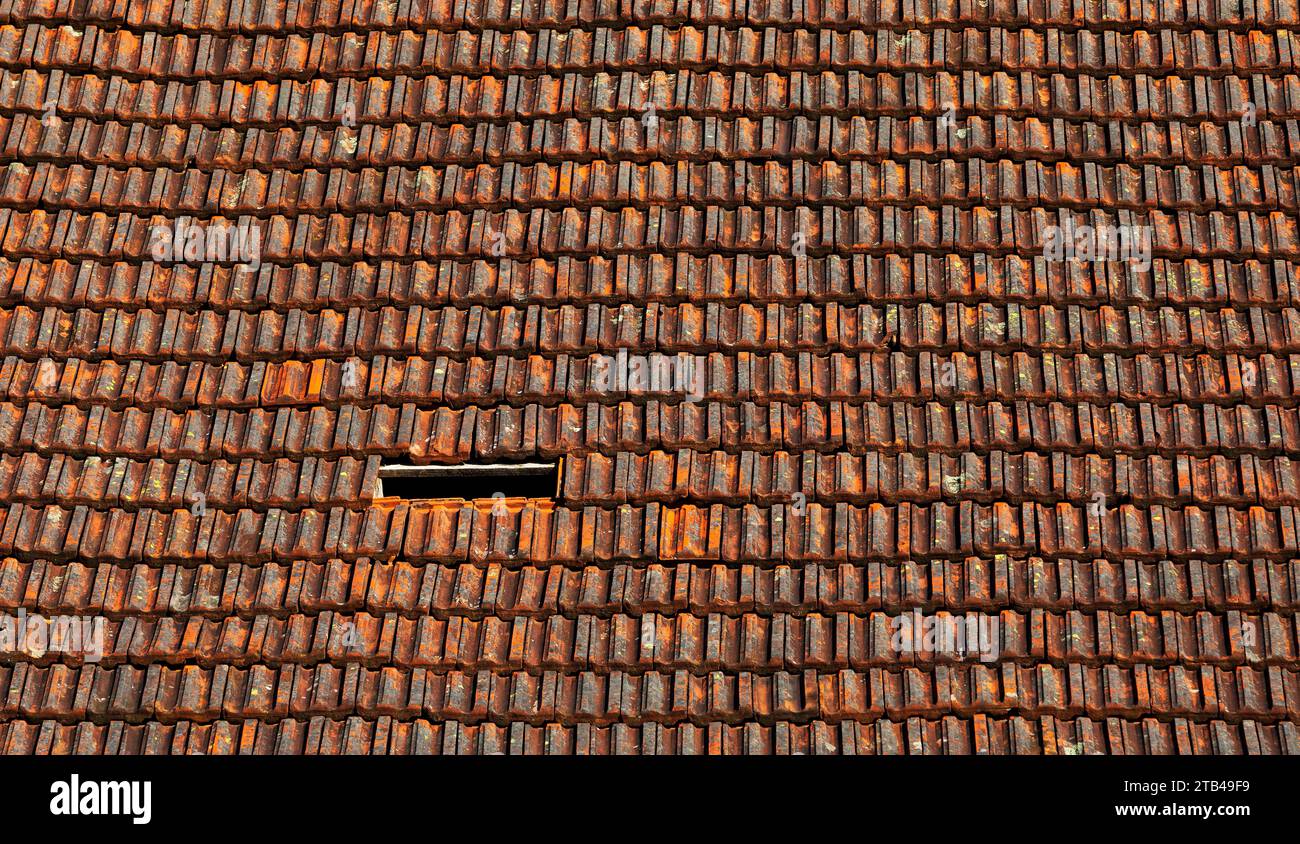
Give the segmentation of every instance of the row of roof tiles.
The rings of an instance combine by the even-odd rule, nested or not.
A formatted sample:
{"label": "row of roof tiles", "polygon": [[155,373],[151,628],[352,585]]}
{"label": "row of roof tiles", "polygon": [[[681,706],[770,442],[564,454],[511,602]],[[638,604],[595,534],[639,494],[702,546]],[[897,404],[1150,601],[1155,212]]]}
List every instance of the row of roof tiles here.
{"label": "row of roof tiles", "polygon": [[[599,305],[611,312],[621,297],[633,297],[651,307],[697,302],[758,309],[795,299],[842,301],[843,313],[879,313],[878,306],[860,304],[863,298],[931,308],[934,319],[958,298],[989,306],[1016,304],[1025,309],[1047,306],[1053,315],[1072,302],[1087,308],[1110,301],[1116,307],[1152,308],[1172,304],[1180,314],[1191,307],[1190,317],[1206,318],[1199,307],[1278,309],[1300,301],[1295,265],[1287,262],[1177,261],[1155,258],[1149,272],[1126,266],[1120,273],[1103,264],[1088,270],[1013,256],[840,256],[810,257],[694,256],[679,254],[670,260],[664,255],[490,261],[336,264],[279,266],[265,265],[257,272],[218,266],[169,265],[25,260],[0,263],[0,299],[10,306],[95,306],[95,310],[157,308],[232,310],[279,311],[394,307],[503,306],[526,312],[530,301],[540,307],[571,301],[574,307]],[[1209,343],[1188,327],[1188,342]],[[1159,342],[1149,332],[1144,325],[1144,342]],[[1106,331],[1124,330],[1108,318]]]}
{"label": "row of roof tiles", "polygon": [[417,28],[512,27],[531,29],[546,26],[583,27],[626,23],[627,19],[672,25],[686,23],[816,26],[822,28],[901,25],[904,20],[920,20],[934,25],[977,24],[993,21],[1096,29],[1165,22],[1230,28],[1243,25],[1283,25],[1300,22],[1300,10],[1292,0],[1263,4],[1251,2],[1228,7],[1194,0],[1161,0],[1152,3],[1120,2],[1098,7],[1072,0],[1037,0],[1031,3],[994,0],[981,5],[965,0],[924,0],[914,3],[891,0],[636,0],[625,2],[618,0],[477,0],[467,3],[450,0],[363,0],[345,4],[332,0],[289,0],[251,4],[221,0],[152,0],[132,3],[127,0],[90,0],[73,11],[69,0],[9,0],[0,13],[1,21],[100,21],[147,28],[254,32],[258,31]]}
{"label": "row of roof tiles", "polygon": [[614,509],[554,507],[551,502],[487,499],[470,506],[461,500],[408,502],[388,497],[365,509],[226,511],[95,510],[88,507],[8,505],[0,535],[0,554],[29,559],[219,563],[369,557],[439,561],[573,563],[637,559],[793,562],[908,559],[913,555],[1094,555],[1111,557],[1284,556],[1300,553],[1296,507],[1274,509],[1153,505],[1148,507],[994,502],[991,506],[974,502],[853,506],[849,504],[709,506],[622,505]]}
{"label": "row of roof tiles", "polygon": [[[325,507],[355,505],[371,498],[376,488],[380,459],[377,455],[363,461],[347,456],[335,460],[307,457],[301,460],[282,459],[274,463],[248,460],[237,463],[220,460],[208,464],[188,460],[172,463],[157,460],[146,463],[90,456],[83,460],[57,455],[47,459],[30,452],[22,456],[6,455],[0,458],[0,499],[33,503],[44,499],[48,489],[49,501],[94,506],[126,506],[187,507],[202,501],[202,506],[225,509],[264,502],[278,506]],[[1288,463],[1286,480],[1290,482],[1290,467]]]}
{"label": "row of roof tiles", "polygon": [[[145,309],[286,311],[396,307],[513,307],[570,305],[616,307],[631,299],[648,306],[682,303],[761,307],[798,300],[838,303],[859,309],[866,302],[945,308],[952,303],[1064,307],[1071,305],[1151,308],[1169,305],[1180,312],[1202,308],[1288,308],[1300,304],[1300,275],[1293,261],[1154,259],[1148,271],[1133,265],[1058,263],[1018,256],[840,255],[817,257],[680,254],[517,260],[513,259],[400,263],[384,259],[348,264],[263,265],[258,271],[217,265],[103,263],[93,260],[0,259],[0,304],[6,306],[140,310]],[[1210,342],[1189,333],[1188,342]],[[1107,330],[1119,330],[1108,319]]]}
{"label": "row of roof tiles", "polygon": [[1001,719],[980,713],[968,718],[885,720],[762,724],[758,722],[662,725],[658,723],[597,725],[464,723],[454,720],[398,720],[386,715],[369,721],[360,717],[259,720],[130,724],[116,719],[103,724],[14,721],[0,722],[0,752],[6,755],[53,754],[337,755],[342,754],[409,755],[1034,755],[1155,754],[1212,755],[1300,754],[1300,735],[1291,721],[1275,722],[1143,718],[1139,720],[1009,716]]}
{"label": "row of roof tiles", "polygon": [[[1030,611],[1200,611],[1227,612],[1233,630],[1240,622],[1233,612],[1293,612],[1300,608],[1300,560],[1265,561],[1143,560],[1019,560],[999,555],[965,560],[860,564],[804,562],[799,567],[645,562],[566,568],[562,566],[374,562],[368,559],[182,567],[174,564],[55,563],[7,558],[0,562],[0,609],[57,615],[106,615],[115,618],[180,614],[216,621],[332,611],[422,616],[542,620],[552,615],[678,613],[739,615],[745,613],[803,615],[877,611],[994,611],[1009,607]],[[1267,632],[1256,627],[1254,641],[1240,644],[1252,656]]]}
{"label": "row of roof tiles", "polygon": [[[697,503],[789,500],[791,496],[822,502],[865,498],[928,500],[951,497],[996,500],[1121,500],[1134,503],[1263,504],[1300,504],[1300,464],[1286,457],[1226,456],[1114,456],[992,452],[988,455],[897,454],[805,453],[801,455],[681,451],[607,456],[596,453],[572,456],[566,460],[560,495],[564,501],[589,503],[689,499]],[[185,469],[135,463],[138,483],[174,493]],[[51,466],[36,456],[28,461],[31,483],[43,482],[48,492],[70,483],[57,476],[51,481],[39,469]],[[16,457],[0,463],[0,491],[8,490],[8,501],[25,498],[6,482],[18,468]],[[313,490],[312,474],[277,464],[276,468],[293,479],[302,478],[295,498],[299,501]],[[188,473],[193,489],[206,489],[198,480],[210,476],[199,470]],[[105,500],[89,493],[80,503]],[[72,495],[57,495],[64,502],[75,500]],[[64,472],[81,468],[73,464],[65,464]],[[158,477],[157,486],[143,480]]]}
{"label": "row of roof tiles", "polygon": [[[558,494],[567,503],[599,504],[683,501],[736,503],[821,502],[876,500],[925,502],[946,499],[1127,502],[1139,505],[1161,503],[1300,505],[1300,462],[1283,455],[1118,455],[1039,453],[896,454],[715,452],[664,452],[569,455]],[[288,508],[345,506],[368,500],[375,492],[381,457],[373,455],[363,461],[349,457],[227,461],[105,459],[92,455],[82,458],[26,452],[0,456],[0,495],[5,501],[107,507],[175,509],[201,501],[204,507],[228,509],[246,506]]]}
{"label": "row of roof tiles", "polygon": [[[1070,501],[1220,505],[1262,504],[1268,506],[1300,504],[1300,463],[1286,456],[1086,455],[1028,453],[897,454],[714,452],[664,452],[570,455],[566,461],[558,495],[567,503],[599,504],[683,501],[763,504],[795,501],[820,503],[871,500],[927,502],[943,499]],[[0,455],[0,495],[5,501],[107,507],[176,509],[196,503],[224,510],[248,506],[285,508],[346,506],[367,501],[375,492],[381,457],[373,455],[363,461],[351,457],[199,462],[186,457],[177,461],[82,458],[29,453]]]}
{"label": "row of roof tiles", "polygon": [[1171,76],[1070,75],[1059,72],[947,70],[858,71],[723,71],[707,70],[635,71],[494,76],[463,75],[356,79],[181,81],[136,80],[126,77],[0,67],[0,108],[45,115],[47,103],[54,103],[57,116],[149,122],[164,116],[173,123],[265,127],[286,123],[364,123],[604,117],[613,120],[629,115],[644,121],[643,114],[733,117],[860,115],[866,117],[977,112],[989,119],[997,115],[1078,120],[1149,120],[1154,118],[1222,122],[1242,119],[1251,103],[1275,120],[1294,119],[1300,110],[1300,76],[1294,73],[1183,77]]}
{"label": "row of roof tiles", "polygon": [[1291,166],[1300,147],[1300,136],[1291,122],[1278,123],[1256,110],[1254,123],[1235,118],[1228,122],[1045,120],[1000,114],[989,117],[968,114],[851,116],[677,117],[657,114],[653,123],[634,117],[455,123],[444,127],[430,122],[346,127],[326,124],[274,128],[136,123],[121,123],[97,112],[96,120],[48,111],[44,101],[39,113],[0,114],[0,153],[26,163],[45,160],[88,165],[263,169],[315,167],[407,166],[574,160],[715,160],[861,158],[875,160],[936,155],[961,161],[976,157],[999,161],[1009,153],[1028,159],[1164,165],[1173,159],[1190,166],[1239,164]]}
{"label": "row of roof tiles", "polygon": [[407,461],[440,463],[563,457],[572,453],[665,450],[846,451],[853,455],[919,450],[947,453],[1036,450],[1109,455],[1155,452],[1207,455],[1222,449],[1266,456],[1278,450],[1300,452],[1300,410],[1294,407],[1109,405],[1078,403],[902,404],[778,404],[652,403],[645,404],[541,406],[422,410],[412,405],[390,405],[231,410],[109,408],[0,402],[0,430],[10,452],[64,453],[142,459],[254,459],[385,455]]}
{"label": "row of roof tiles", "polygon": [[[992,304],[798,304],[658,303],[573,306],[421,306],[311,311],[140,309],[31,307],[21,304],[0,311],[0,354],[20,357],[174,361],[282,360],[323,356],[336,357],[514,355],[537,352],[546,357],[598,353],[629,356],[651,353],[771,352],[994,351],[1173,354],[1186,358],[1198,354],[1284,355],[1300,351],[1300,309],[1284,306],[1271,311],[1257,307],[1211,309],[1171,307]],[[1243,378],[1262,375],[1253,361],[1244,364]]]}
{"label": "row of roof tiles", "polygon": [[[1087,210],[948,205],[901,207],[777,206],[577,207],[461,211],[457,210],[257,217],[172,218],[128,213],[0,209],[0,245],[10,257],[147,261],[156,250],[180,242],[195,250],[212,241],[207,263],[239,264],[254,272],[253,263],[344,262],[453,258],[524,258],[673,252],[783,254],[796,258],[833,252],[884,255],[898,250],[928,252],[941,259],[946,253],[1022,252],[1041,257],[1053,237],[1072,248],[1056,264],[1072,263],[1079,231],[1129,232],[1130,244],[1143,237],[1141,252],[1121,252],[1113,237],[1107,254],[1117,266],[1152,257],[1300,259],[1300,216],[1282,211]],[[161,260],[185,261],[180,250]]]}
{"label": "row of roof tiles", "polygon": [[687,162],[549,162],[463,165],[290,171],[115,168],[14,162],[0,172],[0,201],[9,207],[130,212],[139,216],[160,213],[240,215],[270,213],[289,217],[325,211],[384,213],[396,211],[466,208],[598,206],[613,209],[627,204],[684,205],[785,205],[793,202],[840,205],[899,206],[936,203],[1086,208],[1264,210],[1294,208],[1300,199],[1299,177],[1294,169],[1268,164],[1227,168],[1085,163],[969,159],[932,161],[905,161]]}
{"label": "row of roof tiles", "polygon": [[390,357],[213,363],[178,362],[155,350],[165,362],[4,357],[0,362],[0,400],[27,403],[129,404],[138,410],[200,406],[213,409],[385,403],[462,408],[471,404],[593,404],[630,400],[758,402],[841,401],[896,403],[935,400],[1130,403],[1274,404],[1291,407],[1300,393],[1300,355],[1147,355],[978,352],[877,352],[860,354],[752,353],[658,356],[623,364],[614,355],[451,358]]}
{"label": "row of roof tiles", "polygon": [[629,25],[583,29],[482,29],[236,34],[201,34],[50,25],[0,26],[0,64],[43,70],[90,71],[155,78],[312,76],[548,72],[728,67],[748,69],[957,69],[1145,73],[1211,73],[1294,70],[1300,60],[1300,43],[1291,29],[1235,31],[1196,28],[1181,32],[1172,21],[1143,30],[1070,30],[1003,27],[924,30],[890,26],[849,30],[707,25]]}
{"label": "row of roof tiles", "polygon": [[685,671],[538,673],[385,668],[368,670],[358,665],[204,667],[39,667],[26,663],[0,667],[0,689],[7,691],[0,715],[33,719],[215,720],[221,718],[384,716],[503,722],[694,723],[825,719],[829,721],[988,713],[1067,717],[1139,717],[1156,713],[1166,717],[1295,719],[1300,716],[1300,672],[1277,666],[1225,669],[1208,666],[1016,665],[1006,662],[994,665],[935,665],[929,670],[919,668],[757,673],[713,671],[699,676]]}
{"label": "row of roof tiles", "polygon": [[370,721],[359,717],[262,720],[130,724],[116,720],[106,724],[12,721],[0,724],[0,751],[6,755],[51,754],[336,755],[340,754],[415,755],[1028,755],[1158,754],[1211,755],[1300,754],[1300,736],[1292,722],[1278,722],[1171,719],[1120,719],[991,717],[981,713],[968,718],[887,720],[796,723],[695,724],[531,725],[464,724],[458,721],[396,720],[387,715]]}
{"label": "row of roof tiles", "polygon": [[[926,619],[961,632],[945,640],[944,628],[929,642],[918,618],[913,631],[910,616],[890,616],[883,613],[791,616],[659,614],[504,619],[491,614],[481,619],[324,614],[222,619],[168,616],[104,621],[98,668],[110,669],[118,664],[228,666],[361,663],[373,667],[428,667],[468,671],[627,670],[749,671],[759,673],[957,663],[1025,662],[1092,666],[1154,664],[1184,667],[1250,665],[1293,666],[1300,654],[1295,616],[1272,613],[1130,614],[1002,610],[998,615],[951,615],[941,612]],[[43,650],[47,644],[9,641],[0,646],[0,654],[8,663],[78,664],[86,657]]]}

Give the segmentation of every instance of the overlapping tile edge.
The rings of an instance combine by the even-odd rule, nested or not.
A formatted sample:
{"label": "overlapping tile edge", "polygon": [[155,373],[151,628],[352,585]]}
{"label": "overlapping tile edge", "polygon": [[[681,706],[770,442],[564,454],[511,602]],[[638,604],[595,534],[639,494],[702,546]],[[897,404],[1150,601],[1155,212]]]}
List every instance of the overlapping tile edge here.
{"label": "overlapping tile edge", "polygon": [[[1300,754],[1300,234],[1300,3],[1258,2],[552,0],[0,0],[0,752],[30,753],[853,754]],[[458,462],[564,459],[557,500],[373,499],[381,461]],[[1062,233],[1143,233],[1147,251],[1103,260],[1052,252]],[[95,629],[97,653],[4,636],[7,629],[50,630],[49,619]],[[629,358],[691,372],[668,389],[606,377]]]}

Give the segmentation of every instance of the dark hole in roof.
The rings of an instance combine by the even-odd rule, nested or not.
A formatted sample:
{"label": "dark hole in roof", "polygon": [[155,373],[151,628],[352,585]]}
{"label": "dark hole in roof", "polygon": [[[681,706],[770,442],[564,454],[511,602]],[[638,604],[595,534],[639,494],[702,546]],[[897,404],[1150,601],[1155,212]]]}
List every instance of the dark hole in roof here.
{"label": "dark hole in roof", "polygon": [[499,495],[509,498],[556,498],[558,491],[560,463],[518,463],[434,465],[385,464],[379,468],[380,492],[383,496],[409,499],[460,498],[468,499],[491,498]]}

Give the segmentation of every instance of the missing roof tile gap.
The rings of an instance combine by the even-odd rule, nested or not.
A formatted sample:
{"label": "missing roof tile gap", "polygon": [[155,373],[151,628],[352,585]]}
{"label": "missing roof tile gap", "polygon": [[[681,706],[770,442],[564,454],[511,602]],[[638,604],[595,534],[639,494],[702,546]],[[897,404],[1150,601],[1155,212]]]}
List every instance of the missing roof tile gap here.
{"label": "missing roof tile gap", "polygon": [[397,497],[405,499],[429,499],[452,498],[477,499],[498,497],[558,499],[562,460],[553,462],[521,462],[501,463],[417,465],[404,463],[386,463],[380,466],[375,497]]}

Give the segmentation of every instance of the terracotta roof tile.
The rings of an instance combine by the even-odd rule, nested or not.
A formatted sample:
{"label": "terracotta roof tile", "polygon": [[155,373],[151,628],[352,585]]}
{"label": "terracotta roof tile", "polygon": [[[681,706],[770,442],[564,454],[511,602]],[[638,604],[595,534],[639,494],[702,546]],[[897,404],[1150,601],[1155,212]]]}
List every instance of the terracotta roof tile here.
{"label": "terracotta roof tile", "polygon": [[[99,652],[4,645],[0,655],[0,752],[278,754],[1300,754],[1300,401],[1300,234],[1297,229],[1300,4],[1135,4],[673,0],[86,2],[13,1],[0,9],[0,614],[102,620]],[[561,464],[554,498],[460,499],[454,482],[430,481],[430,500],[380,495],[383,465],[541,461]],[[1148,255],[1055,258],[1061,232],[1145,232]],[[987,633],[960,648],[899,644],[904,622]],[[690,384],[626,378],[628,362],[690,362]]]}

